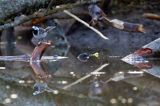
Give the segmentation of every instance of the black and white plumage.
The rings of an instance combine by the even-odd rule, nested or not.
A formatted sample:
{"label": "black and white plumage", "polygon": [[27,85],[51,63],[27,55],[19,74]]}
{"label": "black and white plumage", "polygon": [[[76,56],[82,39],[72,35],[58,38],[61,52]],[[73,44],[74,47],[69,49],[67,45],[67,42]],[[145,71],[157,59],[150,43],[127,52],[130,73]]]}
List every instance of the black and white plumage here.
{"label": "black and white plumage", "polygon": [[40,27],[34,26],[33,25],[32,30],[33,35],[32,42],[34,45],[38,45],[39,43],[44,41],[44,43],[47,36],[47,33],[56,27],[57,26],[52,26],[48,27],[45,29]]}
{"label": "black and white plumage", "polygon": [[[51,42],[51,45],[45,49],[44,54],[43,52],[43,56],[62,56],[62,57],[66,56],[69,50],[70,46],[67,40],[64,32],[62,28],[58,23],[53,20],[49,20],[44,23],[44,26],[46,26],[46,28],[44,28],[37,26],[32,27],[33,31],[32,30],[33,35],[32,40],[31,40],[34,45],[37,46],[42,43],[45,42]],[[49,63],[44,63],[42,64],[44,69],[50,71],[50,72],[54,72],[58,70],[57,69],[60,67],[60,62],[55,62],[53,65],[53,62],[47,62]]]}
{"label": "black and white plumage", "polygon": [[36,46],[41,43],[44,42],[46,42],[51,41],[53,44],[51,46],[47,48],[45,52],[48,53],[45,55],[52,55],[65,56],[67,53],[69,49],[69,47],[70,47],[68,42],[65,36],[65,34],[61,26],[56,22],[52,20],[47,21],[45,24],[47,25],[44,25],[48,27],[44,28],[36,26],[33,26],[32,29],[33,36],[31,42],[32,40],[32,43]]}

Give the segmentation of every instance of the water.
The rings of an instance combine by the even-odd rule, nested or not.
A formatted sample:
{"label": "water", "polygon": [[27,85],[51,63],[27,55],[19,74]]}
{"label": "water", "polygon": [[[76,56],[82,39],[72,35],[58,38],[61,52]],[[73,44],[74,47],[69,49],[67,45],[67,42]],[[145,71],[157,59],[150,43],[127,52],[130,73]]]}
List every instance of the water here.
{"label": "water", "polygon": [[[102,31],[103,33],[107,33],[107,37],[111,40],[106,42],[106,41],[100,38],[93,32],[82,27],[79,27],[78,31],[67,37],[71,45],[71,47],[66,58],[59,61],[45,61],[41,62],[39,61],[31,67],[28,57],[22,61],[19,61],[15,58],[14,60],[6,62],[1,61],[0,68],[0,101],[1,105],[14,106],[159,106],[160,102],[159,98],[160,96],[160,84],[158,76],[148,74],[149,71],[155,71],[154,73],[159,72],[159,60],[155,61],[153,60],[146,64],[142,64],[139,66],[149,66],[144,68],[144,67],[139,68],[136,66],[125,63],[120,59],[133,52],[144,45],[156,39],[160,35],[154,36],[153,31],[149,31],[148,35],[143,35],[135,33],[134,34],[120,31],[110,28],[106,31]],[[77,59],[78,55],[85,52],[90,53],[99,52],[99,58],[91,58],[86,62],[82,62]],[[31,54],[33,47],[32,48],[25,38],[26,42],[20,42],[19,48],[23,50],[26,54]],[[43,79],[43,82],[35,72],[39,72],[45,76],[50,75]],[[16,53],[19,51],[16,51],[15,55],[22,55],[22,53]],[[5,56],[4,47],[1,51]],[[152,24],[150,30],[154,29]],[[1,47],[3,47],[4,44],[2,43]],[[23,57],[18,59],[20,60],[24,58]],[[4,58],[5,60],[10,59],[8,58]],[[160,25],[155,22],[154,24]],[[36,69],[39,70],[32,71]],[[53,77],[48,77],[51,75]],[[83,31],[79,31],[80,29]],[[40,88],[34,87],[36,86]]]}
{"label": "water", "polygon": [[[144,74],[138,74],[140,72],[143,70],[137,68],[122,61],[118,58],[113,58],[113,56],[104,56],[101,53],[99,59],[95,58],[91,59],[84,63],[78,60],[76,55],[69,52],[69,57],[65,59],[58,62],[52,62],[53,66],[55,65],[56,70],[55,72],[51,72],[43,67],[43,70],[47,71],[53,75],[53,77],[48,79],[46,82],[50,90],[46,90],[40,94],[34,96],[33,94],[34,90],[33,87],[38,80],[33,72],[33,69],[30,67],[28,62],[21,63],[14,61],[7,63],[10,64],[17,64],[20,66],[14,68],[10,67],[11,68],[1,69],[0,76],[1,89],[0,93],[1,95],[0,99],[0,103],[5,105],[20,106],[22,105],[27,106],[36,106],[34,105],[43,106],[55,106],[59,105],[66,106],[106,106],[110,105],[117,106],[132,106],[137,105],[141,106],[141,104],[150,104],[150,105],[154,104],[159,103],[158,99],[159,95],[159,79],[144,72]],[[153,62],[153,67],[159,67],[159,64]],[[99,68],[100,66],[102,69],[96,73],[95,69]],[[127,72],[137,72],[137,74],[137,75],[130,74]],[[109,80],[112,78],[117,78],[119,77],[122,79],[114,80]],[[88,77],[84,78],[86,75],[90,75]],[[82,80],[76,83],[75,82],[81,79]],[[1,65],[2,67],[6,67],[2,64]],[[158,70],[160,68],[154,68]],[[101,67],[106,64],[103,68]],[[41,63],[42,65],[45,63]],[[68,87],[66,86],[71,85]]]}

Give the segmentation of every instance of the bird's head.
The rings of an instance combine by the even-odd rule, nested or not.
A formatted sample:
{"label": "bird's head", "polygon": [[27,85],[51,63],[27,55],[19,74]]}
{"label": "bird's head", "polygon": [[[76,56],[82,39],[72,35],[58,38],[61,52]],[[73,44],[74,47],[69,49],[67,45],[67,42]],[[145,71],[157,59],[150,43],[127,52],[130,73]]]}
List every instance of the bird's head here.
{"label": "bird's head", "polygon": [[45,39],[47,36],[48,32],[55,28],[57,26],[49,26],[45,28],[40,27],[36,26],[32,26],[32,35],[33,33],[32,43],[36,45],[39,44],[39,43],[44,41],[47,42]]}

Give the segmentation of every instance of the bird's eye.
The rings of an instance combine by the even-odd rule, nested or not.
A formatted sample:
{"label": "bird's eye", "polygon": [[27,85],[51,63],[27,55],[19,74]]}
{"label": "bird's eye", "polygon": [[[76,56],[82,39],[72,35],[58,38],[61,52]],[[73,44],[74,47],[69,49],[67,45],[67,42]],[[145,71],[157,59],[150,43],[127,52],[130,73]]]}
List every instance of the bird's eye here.
{"label": "bird's eye", "polygon": [[32,30],[33,35],[38,35],[39,33],[39,28],[35,26],[34,27],[33,25]]}
{"label": "bird's eye", "polygon": [[32,29],[32,33],[35,35],[39,34],[38,33],[38,30],[34,29]]}
{"label": "bird's eye", "polygon": [[39,87],[38,86],[34,86],[34,91],[39,91]]}
{"label": "bird's eye", "polygon": [[96,15],[100,15],[100,12],[95,12]]}

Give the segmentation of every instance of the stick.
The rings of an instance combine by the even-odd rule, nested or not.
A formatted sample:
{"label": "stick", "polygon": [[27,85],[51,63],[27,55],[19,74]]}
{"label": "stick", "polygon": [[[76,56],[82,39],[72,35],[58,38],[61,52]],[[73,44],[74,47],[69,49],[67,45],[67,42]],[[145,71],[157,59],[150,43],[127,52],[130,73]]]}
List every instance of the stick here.
{"label": "stick", "polygon": [[107,21],[111,26],[120,30],[122,30],[130,32],[138,32],[145,33],[145,30],[143,25],[141,24],[132,23],[126,22],[116,19],[108,19],[107,17],[103,17],[103,19]]}
{"label": "stick", "polygon": [[44,71],[40,64],[40,62],[36,62],[40,60],[44,52],[51,44],[51,42],[46,42],[44,43],[39,44],[41,45],[36,46],[32,53],[30,60],[30,66],[32,67],[34,74],[35,72],[36,77],[42,80],[45,80],[49,78],[50,76],[51,75],[47,74],[48,73]]}
{"label": "stick", "polygon": [[143,17],[154,20],[159,20],[160,22],[160,15],[151,13],[145,13],[144,12]]}
{"label": "stick", "polygon": [[89,24],[82,20],[78,17],[66,10],[63,11],[63,12],[70,16],[81,23],[95,32],[101,37],[104,39],[107,39],[108,41],[109,38],[105,36],[99,31],[93,27],[89,25]]}
{"label": "stick", "polygon": [[100,67],[97,69],[93,71],[87,75],[81,78],[70,84],[64,87],[63,88],[63,89],[67,89],[79,83],[93,75],[92,73],[94,72],[98,72],[104,68],[105,67],[109,65],[110,64],[105,63],[107,64],[104,64]]}

